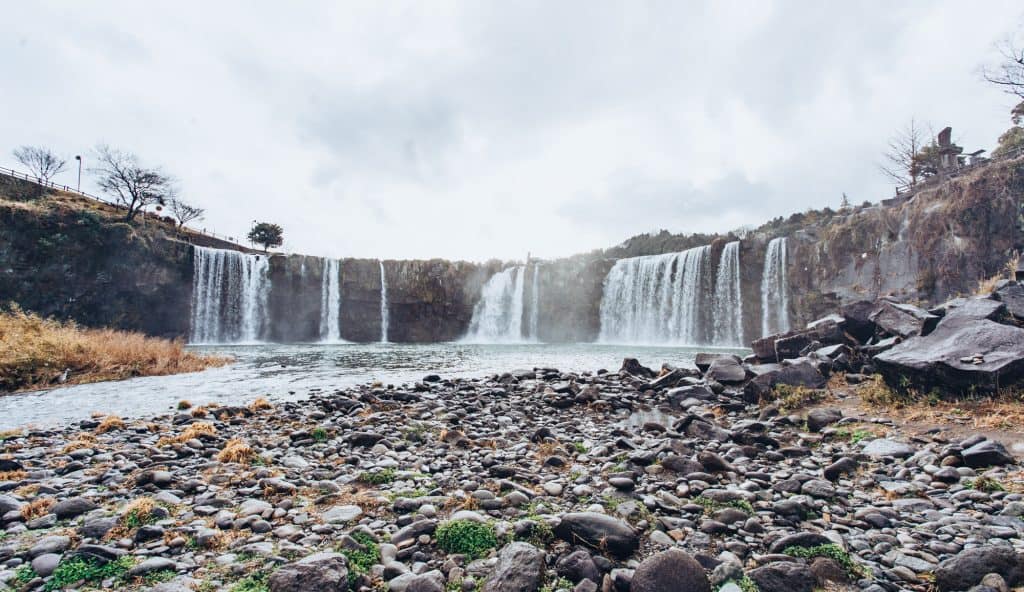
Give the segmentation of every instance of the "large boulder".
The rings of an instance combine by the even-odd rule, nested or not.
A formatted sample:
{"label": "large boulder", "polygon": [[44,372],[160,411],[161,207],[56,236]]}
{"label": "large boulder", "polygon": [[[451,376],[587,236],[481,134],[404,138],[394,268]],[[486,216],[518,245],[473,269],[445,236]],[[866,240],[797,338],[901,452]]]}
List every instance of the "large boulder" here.
{"label": "large boulder", "polygon": [[710,592],[712,587],[702,565],[687,553],[678,549],[671,549],[646,558],[637,568],[631,582],[630,592]]}
{"label": "large boulder", "polygon": [[844,320],[843,329],[855,339],[861,343],[865,343],[876,333],[876,326],[870,317],[875,312],[877,304],[874,301],[862,300],[842,306],[840,313]]}
{"label": "large boulder", "polygon": [[484,592],[535,592],[540,588],[545,567],[544,553],[529,543],[521,542],[514,542],[507,545],[500,551],[494,570],[484,584]]}
{"label": "large boulder", "polygon": [[946,319],[929,335],[909,339],[874,357],[877,367],[890,386],[902,389],[907,383],[926,392],[934,389],[956,395],[993,391],[1012,384],[1024,376],[1024,329],[989,321],[954,316]]}
{"label": "large boulder", "polygon": [[828,318],[819,321],[809,328],[764,337],[753,341],[751,346],[757,359],[763,362],[773,362],[800,357],[802,351],[812,344],[817,343],[827,345],[842,343],[846,340],[842,328],[835,320]]}
{"label": "large boulder", "polygon": [[1014,462],[1014,458],[1000,442],[986,439],[963,450],[961,454],[966,465],[972,468],[976,468],[1006,465]]}
{"label": "large boulder", "polygon": [[979,583],[986,574],[997,573],[1012,587],[1024,583],[1024,554],[1016,553],[1013,548],[1006,546],[985,546],[965,550],[953,557],[942,562],[934,572],[936,589],[940,592],[964,591]]}
{"label": "large boulder", "polygon": [[1004,304],[1009,314],[1018,321],[1024,321],[1024,286],[1014,282],[1003,286],[996,290],[992,296]]}
{"label": "large boulder", "polygon": [[304,592],[312,590],[319,592],[346,592],[348,588],[348,571],[345,557],[337,553],[317,553],[296,562],[285,565],[273,573],[268,580],[269,592]]}
{"label": "large boulder", "polygon": [[704,378],[726,384],[735,384],[744,382],[747,377],[747,372],[738,356],[723,356],[714,360],[709,367]]}
{"label": "large boulder", "polygon": [[627,523],[607,515],[593,512],[563,514],[559,523],[553,530],[555,535],[571,544],[582,544],[620,558],[627,558],[635,552],[640,544],[640,534]]}
{"label": "large boulder", "polygon": [[950,319],[959,318],[977,320],[989,320],[1000,322],[1008,320],[1008,313],[1005,305],[997,300],[986,298],[958,298],[942,304],[941,310],[943,319],[940,323]]}
{"label": "large boulder", "polygon": [[776,340],[775,345],[776,356],[777,360],[782,360],[798,358],[807,347],[815,343],[826,345],[844,343],[844,334],[839,324],[832,319],[822,319],[814,323],[804,330],[793,333]]}
{"label": "large boulder", "polygon": [[870,318],[879,330],[889,335],[905,338],[929,334],[938,324],[940,317],[913,305],[901,304],[883,300],[878,303]]}
{"label": "large boulder", "polygon": [[620,373],[629,374],[635,376],[647,378],[653,378],[658,374],[653,370],[644,366],[635,358],[624,358],[622,365],[620,369]]}
{"label": "large boulder", "polygon": [[814,389],[820,389],[825,388],[828,379],[812,365],[803,361],[786,366],[781,366],[776,370],[767,372],[758,376],[746,384],[744,388],[744,400],[750,403],[755,403],[762,399],[770,398],[773,388],[779,384],[794,386],[801,386]]}

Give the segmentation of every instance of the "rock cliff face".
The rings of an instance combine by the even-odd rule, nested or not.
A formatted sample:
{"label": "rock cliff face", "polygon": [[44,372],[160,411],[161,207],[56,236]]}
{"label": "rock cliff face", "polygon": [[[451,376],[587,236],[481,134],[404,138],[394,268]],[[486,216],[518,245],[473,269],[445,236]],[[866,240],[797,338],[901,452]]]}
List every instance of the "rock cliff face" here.
{"label": "rock cliff face", "polygon": [[0,176],[0,210],[0,303],[12,302],[43,315],[75,320],[87,326],[108,326],[171,337],[187,335],[191,293],[191,246],[171,239],[156,228],[143,228],[111,219],[102,211],[66,201],[40,202],[36,185]]}
{"label": "rock cliff face", "polygon": [[891,295],[928,305],[937,304],[953,296],[971,294],[981,281],[1004,272],[1010,259],[1024,248],[1024,159],[993,164],[964,176],[920,191],[905,203],[889,206],[875,206],[797,230],[790,237],[790,282],[794,315],[805,322],[834,310],[837,304]]}
{"label": "rock cliff face", "polygon": [[[744,341],[761,336],[762,277],[768,241],[779,236],[788,237],[789,312],[795,327],[835,310],[840,304],[892,294],[921,304],[936,304],[954,295],[971,293],[980,280],[999,274],[1014,253],[1024,249],[1024,158],[995,164],[918,192],[905,203],[857,207],[844,212],[809,212],[773,221],[742,236],[642,235],[609,250],[552,261],[531,262],[526,275],[526,297],[533,294],[533,267],[538,264],[538,339],[547,342],[587,342],[598,338],[603,282],[617,258],[677,251],[710,243],[710,267],[717,270],[725,243],[740,239],[739,253]],[[151,218],[146,225],[121,223],[116,209],[65,194],[43,194],[36,185],[0,175],[0,301],[13,301],[28,309],[95,326],[111,326],[167,336],[188,336],[192,288],[192,247],[171,227]],[[435,260],[384,261],[388,290],[389,341],[426,342],[457,340],[467,332],[484,283],[508,264],[454,262]],[[270,259],[269,321],[266,338],[281,342],[307,342],[321,339],[324,258],[298,255],[273,255]],[[378,260],[344,258],[340,263],[341,338],[352,341],[367,342],[381,340],[381,268]],[[191,243],[222,248],[246,249],[197,235],[186,236]]]}

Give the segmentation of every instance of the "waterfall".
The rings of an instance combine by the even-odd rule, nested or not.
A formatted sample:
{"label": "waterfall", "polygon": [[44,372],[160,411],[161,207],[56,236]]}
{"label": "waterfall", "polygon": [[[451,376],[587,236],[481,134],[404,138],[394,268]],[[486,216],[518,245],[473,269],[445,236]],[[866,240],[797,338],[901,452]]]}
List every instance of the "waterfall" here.
{"label": "waterfall", "polygon": [[706,330],[701,318],[705,314],[709,276],[710,247],[704,246],[677,253],[622,259],[616,262],[605,279],[600,310],[601,318],[600,341],[624,343],[663,343],[698,344],[706,340]]}
{"label": "waterfall", "polygon": [[267,317],[267,305],[270,285],[269,274],[269,260],[267,256],[245,254],[237,251],[194,246],[194,269],[190,342],[198,343],[255,342],[262,337]]}
{"label": "waterfall", "polygon": [[765,257],[762,280],[762,336],[785,332],[790,330],[787,271],[787,238],[781,237],[769,241]]}
{"label": "waterfall", "polygon": [[742,346],[743,338],[742,298],[741,287],[739,249],[740,245],[739,240],[725,244],[717,270],[714,297],[714,344]]}
{"label": "waterfall", "polygon": [[522,323],[524,309],[525,266],[516,266],[500,271],[490,278],[482,288],[481,297],[474,309],[467,337],[469,341],[488,343],[505,342],[519,342],[523,340]]}
{"label": "waterfall", "polygon": [[529,312],[529,331],[528,338],[532,341],[539,341],[539,274],[540,266],[536,263],[534,266],[532,279],[530,305]]}
{"label": "waterfall", "polygon": [[340,291],[340,262],[335,259],[325,259],[323,263],[323,270],[321,286],[321,306],[320,337],[322,342],[341,342],[340,327],[341,296]]}
{"label": "waterfall", "polygon": [[380,261],[380,292],[381,340],[382,343],[388,343],[389,316],[388,305],[388,289],[384,265],[383,261]]}

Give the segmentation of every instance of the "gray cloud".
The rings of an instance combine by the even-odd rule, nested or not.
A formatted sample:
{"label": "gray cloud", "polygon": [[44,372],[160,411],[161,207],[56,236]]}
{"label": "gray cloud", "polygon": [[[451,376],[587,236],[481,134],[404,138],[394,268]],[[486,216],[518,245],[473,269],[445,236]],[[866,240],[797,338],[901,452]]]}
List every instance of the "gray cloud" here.
{"label": "gray cloud", "polygon": [[4,10],[9,23],[0,47],[6,57],[0,109],[17,115],[0,122],[0,165],[13,165],[7,151],[21,143],[44,143],[74,155],[102,140],[134,151],[180,177],[185,195],[208,209],[206,226],[232,236],[243,232],[253,218],[277,220],[285,227],[287,248],[317,254],[396,257],[510,258],[563,255],[618,243],[637,231],[723,231],[812,207],[836,206],[844,190],[856,201],[886,197],[891,191],[874,166],[890,132],[912,116],[954,129],[967,147],[990,147],[1006,125],[1009,100],[980,81],[975,68],[992,55],[992,43],[1022,25],[1020,9],[1012,0],[993,0],[981,8],[954,1],[815,3],[758,1],[722,3],[649,3],[573,2],[348,4],[312,2],[284,11],[271,2],[179,3],[169,6],[107,1],[73,5],[55,1],[17,4]]}

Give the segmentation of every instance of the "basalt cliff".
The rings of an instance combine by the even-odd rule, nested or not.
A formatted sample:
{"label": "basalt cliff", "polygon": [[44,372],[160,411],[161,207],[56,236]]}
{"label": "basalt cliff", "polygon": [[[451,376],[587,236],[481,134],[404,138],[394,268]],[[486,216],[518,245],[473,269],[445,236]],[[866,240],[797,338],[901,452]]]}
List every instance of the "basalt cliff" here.
{"label": "basalt cliff", "polygon": [[[296,254],[264,254],[182,229],[157,216],[127,224],[117,209],[79,196],[45,190],[32,183],[0,175],[0,302],[13,302],[26,309],[92,326],[110,326],[197,341],[197,323],[207,323],[208,335],[286,342],[320,341],[329,333],[348,341],[436,342],[476,336],[482,340],[562,342],[631,341],[745,345],[765,334],[801,325],[854,301],[890,296],[928,306],[974,291],[982,280],[1007,273],[1007,265],[1024,246],[1024,158],[987,165],[884,203],[812,211],[770,221],[757,229],[722,235],[674,235],[667,232],[637,236],[616,247],[563,259],[481,263],[426,260],[327,259]],[[228,258],[196,260],[214,250],[231,252]]]}

